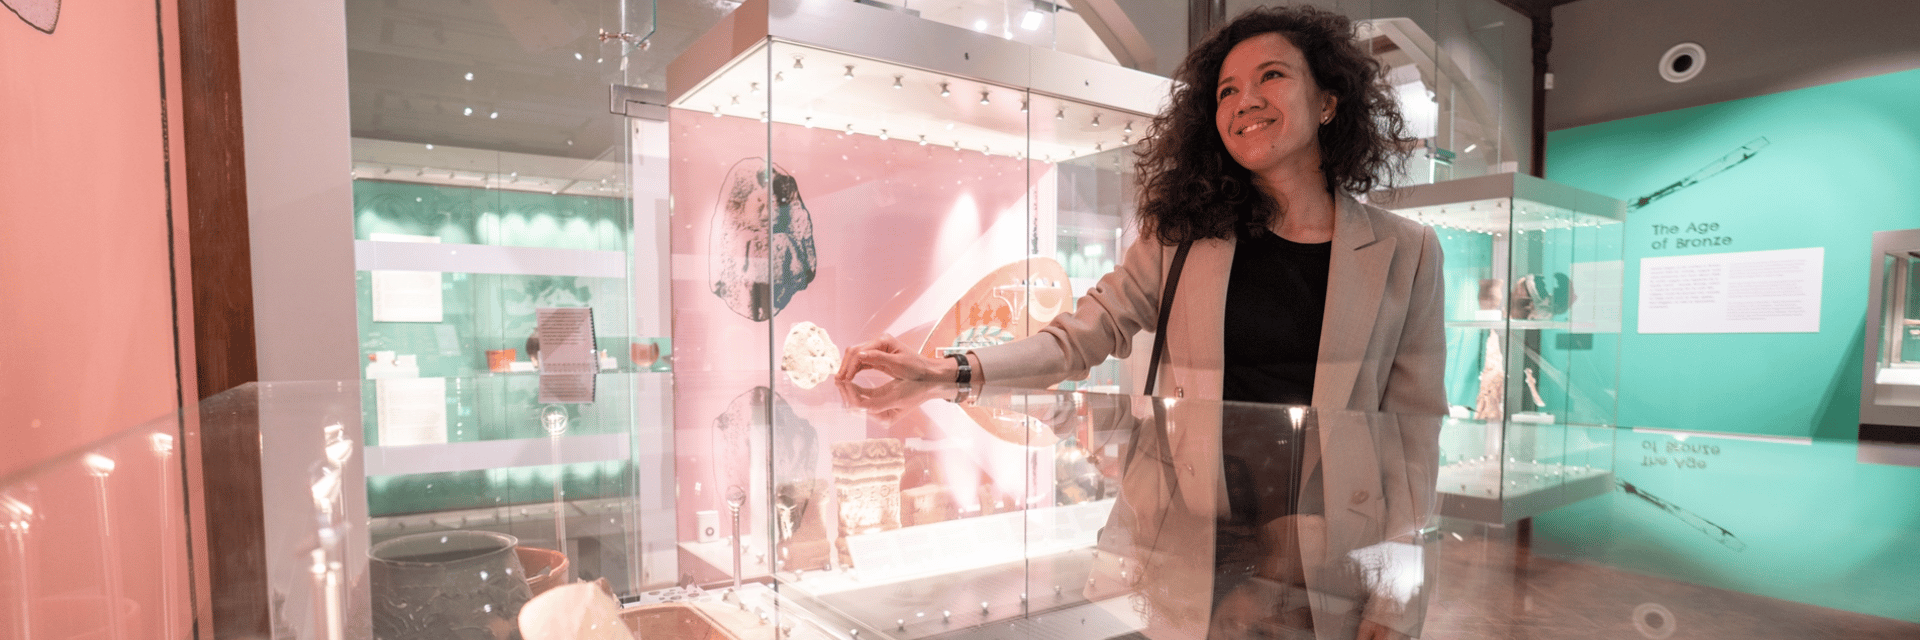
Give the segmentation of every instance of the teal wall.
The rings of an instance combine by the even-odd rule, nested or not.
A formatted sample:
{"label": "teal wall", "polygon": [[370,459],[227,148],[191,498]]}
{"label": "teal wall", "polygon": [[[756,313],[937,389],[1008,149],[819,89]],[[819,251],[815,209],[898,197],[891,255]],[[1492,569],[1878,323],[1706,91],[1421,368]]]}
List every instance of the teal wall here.
{"label": "teal wall", "polygon": [[[1624,312],[1619,361],[1619,421],[1621,425],[1773,435],[1853,438],[1856,431],[1872,231],[1920,227],[1920,108],[1920,72],[1916,70],[1560,131],[1549,135],[1548,179],[1631,202],[1675,182],[1762,136],[1771,143],[1746,162],[1629,214],[1625,239]],[[1826,252],[1819,333],[1642,335],[1636,331],[1640,259],[1651,257],[1824,246]],[[1709,236],[1731,238],[1727,246],[1655,249],[1654,225],[1719,224]]]}
{"label": "teal wall", "polygon": [[[1554,132],[1549,137],[1548,178],[1630,202],[1667,186],[1762,136],[1771,143],[1746,162],[1629,214],[1625,241],[1624,312],[1619,361],[1619,434],[1615,457],[1615,476],[1685,512],[1684,516],[1621,490],[1537,517],[1540,550],[1690,582],[1911,621],[1920,618],[1920,469],[1859,463],[1855,440],[1873,231],[1920,227],[1920,71],[1910,71]],[[1640,260],[1651,257],[1823,246],[1826,250],[1819,333],[1642,335],[1636,331]],[[1655,234],[1654,225],[1719,225],[1708,237],[1728,237],[1725,247],[1655,248],[1660,239],[1699,234]],[[1814,438],[1805,444],[1631,433],[1631,427]]]}

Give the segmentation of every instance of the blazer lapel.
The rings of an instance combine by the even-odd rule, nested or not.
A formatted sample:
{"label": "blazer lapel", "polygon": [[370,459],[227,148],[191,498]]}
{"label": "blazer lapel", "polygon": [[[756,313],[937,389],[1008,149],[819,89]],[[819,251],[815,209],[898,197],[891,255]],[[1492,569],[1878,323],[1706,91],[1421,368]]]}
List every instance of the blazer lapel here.
{"label": "blazer lapel", "polygon": [[[1189,253],[1182,280],[1177,290],[1174,310],[1169,320],[1169,333],[1180,338],[1169,345],[1177,351],[1169,356],[1179,374],[1174,377],[1176,387],[1183,388],[1187,397],[1219,399],[1222,393],[1224,382],[1224,313],[1229,277],[1233,259],[1234,242],[1230,239],[1208,239],[1195,242]],[[1174,388],[1163,387],[1168,395],[1176,395]]]}
{"label": "blazer lapel", "polygon": [[[1392,236],[1377,237],[1365,208],[1352,198],[1342,195],[1337,200],[1338,209],[1329,268],[1329,286],[1318,353],[1313,404],[1327,409],[1347,409],[1367,354],[1367,349],[1381,305],[1396,242]],[[1378,407],[1363,407],[1372,411]]]}

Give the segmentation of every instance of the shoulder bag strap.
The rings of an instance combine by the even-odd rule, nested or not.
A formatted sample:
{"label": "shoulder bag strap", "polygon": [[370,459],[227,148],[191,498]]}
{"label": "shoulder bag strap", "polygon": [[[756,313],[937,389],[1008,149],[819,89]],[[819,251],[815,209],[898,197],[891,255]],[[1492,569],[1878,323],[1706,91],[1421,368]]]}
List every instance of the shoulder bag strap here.
{"label": "shoulder bag strap", "polygon": [[1177,249],[1167,275],[1163,293],[1160,299],[1159,310],[1149,371],[1143,391],[1145,395],[1153,395],[1162,356],[1165,349],[1166,331],[1177,287],[1185,260],[1192,245],[1192,240],[1181,242]]}

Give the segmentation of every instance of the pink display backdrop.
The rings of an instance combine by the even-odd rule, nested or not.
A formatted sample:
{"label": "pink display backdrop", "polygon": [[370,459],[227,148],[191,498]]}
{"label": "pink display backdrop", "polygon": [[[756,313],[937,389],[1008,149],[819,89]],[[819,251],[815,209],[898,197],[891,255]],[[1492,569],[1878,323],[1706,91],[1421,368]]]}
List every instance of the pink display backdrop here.
{"label": "pink display backdrop", "polygon": [[[728,527],[724,487],[738,483],[758,492],[749,499],[742,519],[755,523],[755,505],[765,504],[768,474],[793,473],[830,478],[832,443],[886,437],[909,440],[910,455],[932,460],[930,474],[905,483],[944,482],[963,513],[981,502],[1028,493],[1040,451],[993,438],[954,407],[932,408],[889,422],[849,417],[831,380],[806,390],[775,369],[786,332],[802,321],[820,326],[842,348],[890,331],[917,348],[942,315],[981,278],[1028,255],[1035,218],[1056,205],[1051,164],[940,146],[677,110],[670,117],[672,220],[672,283],[675,360],[675,447],[681,540],[696,538],[696,511],[719,511],[723,534]],[[716,226],[729,173],[744,159],[766,158],[770,153],[777,168],[793,177],[810,218],[816,262],[813,280],[769,320],[756,322],[736,311],[714,293],[716,252],[737,242]],[[777,413],[770,430],[764,417],[749,438],[719,431],[715,419],[753,386],[768,386],[793,413]],[[771,450],[805,454],[799,467],[771,464],[761,456],[739,453]],[[983,497],[976,488],[989,483],[996,488]],[[747,535],[764,534],[764,518]]]}
{"label": "pink display backdrop", "polygon": [[[168,209],[173,207],[176,237],[185,238],[184,190],[167,188],[178,182],[184,142],[166,120],[180,117],[175,3],[31,1],[34,24],[10,10],[0,16],[0,183],[0,330],[12,339],[0,355],[0,430],[0,494],[12,503],[0,512],[11,532],[0,558],[1,633],[11,638],[30,630],[34,637],[186,637],[190,622],[183,485],[180,456],[189,449],[176,416],[180,397],[193,397],[191,356],[176,364],[176,328],[190,341],[191,322],[174,318],[175,291],[185,291],[185,250],[170,255]],[[83,462],[89,453],[115,461],[114,471],[95,479]],[[172,452],[162,457],[151,450],[155,433],[174,438]],[[175,290],[172,271],[183,273]]]}

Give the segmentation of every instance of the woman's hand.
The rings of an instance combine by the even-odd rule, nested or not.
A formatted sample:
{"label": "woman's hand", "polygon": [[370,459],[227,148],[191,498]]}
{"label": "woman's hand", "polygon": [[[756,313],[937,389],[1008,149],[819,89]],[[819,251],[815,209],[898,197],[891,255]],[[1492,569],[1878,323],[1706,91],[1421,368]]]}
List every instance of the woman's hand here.
{"label": "woman's hand", "polygon": [[835,382],[845,406],[863,410],[883,424],[892,424],[899,421],[903,416],[930,401],[953,399],[955,385],[923,381],[892,380],[871,388],[864,387],[849,381],[836,380]]}
{"label": "woman's hand", "polygon": [[949,358],[924,358],[891,335],[885,335],[877,339],[847,348],[843,356],[840,368],[836,375],[836,380],[849,381],[862,371],[872,369],[899,380],[941,382],[952,382],[957,378],[958,366]]}

